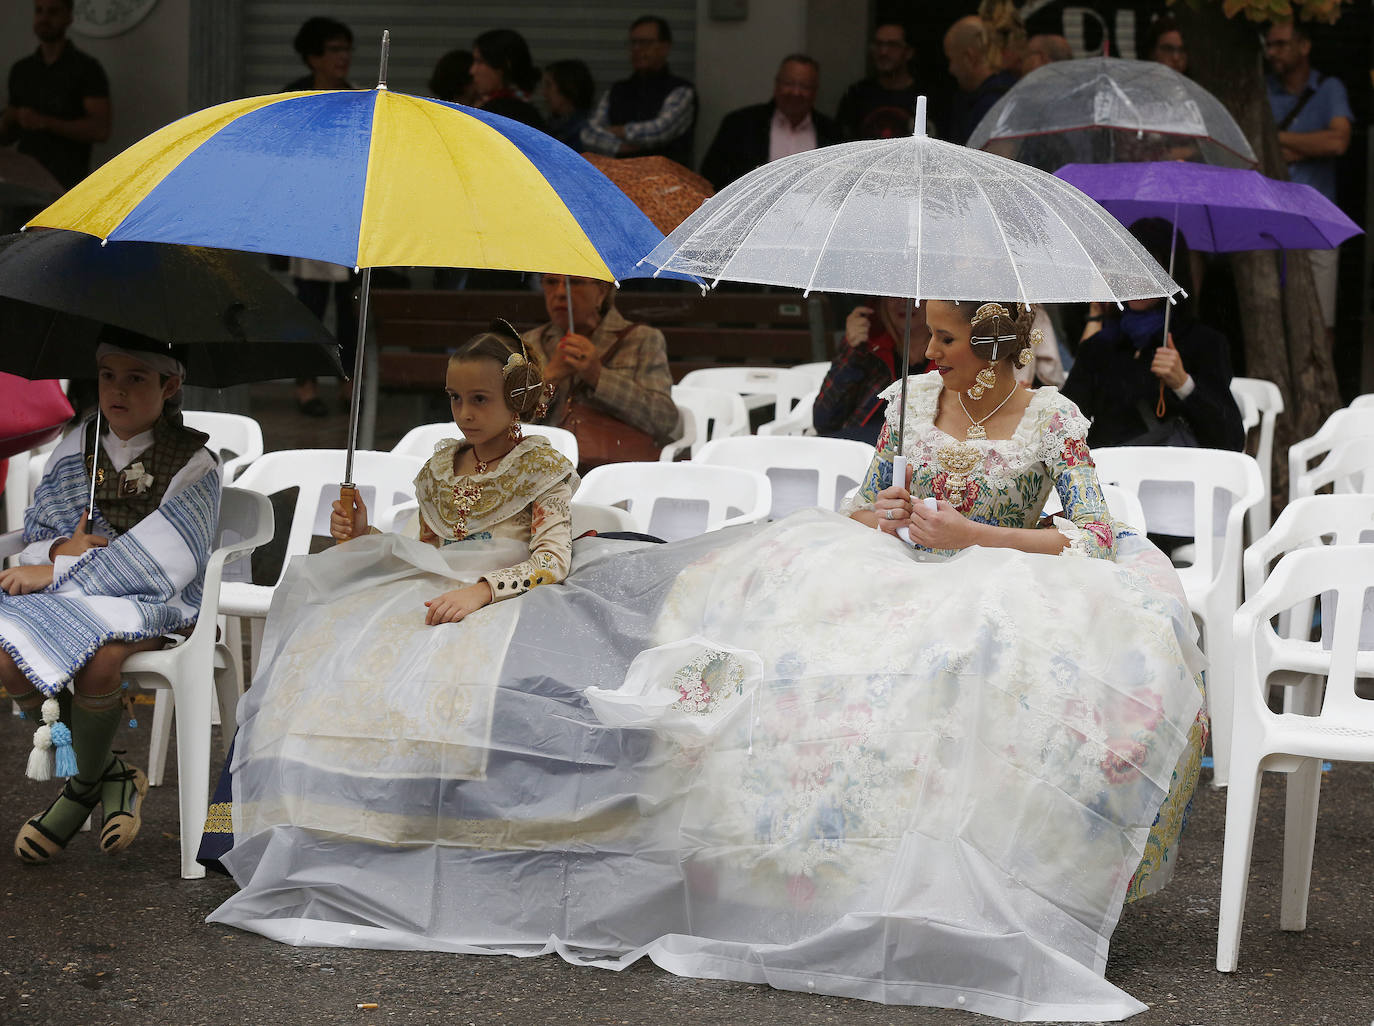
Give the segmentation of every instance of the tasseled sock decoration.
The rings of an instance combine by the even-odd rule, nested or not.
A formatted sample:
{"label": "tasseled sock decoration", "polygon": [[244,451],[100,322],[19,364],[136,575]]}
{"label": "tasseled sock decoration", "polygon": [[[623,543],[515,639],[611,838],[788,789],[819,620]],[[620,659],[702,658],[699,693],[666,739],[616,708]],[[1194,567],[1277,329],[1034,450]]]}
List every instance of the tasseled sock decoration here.
{"label": "tasseled sock decoration", "polygon": [[124,711],[128,718],[128,728],[137,730],[138,724],[134,710],[134,706],[133,695],[128,681],[123,681],[121,685],[122,690],[121,701]]}
{"label": "tasseled sock decoration", "polygon": [[59,724],[60,707],[57,699],[49,698],[42,703],[41,710],[42,723],[35,731],[32,748],[27,765],[26,774],[31,780],[42,781],[52,780],[54,773],[52,751],[54,744],[53,723],[61,726],[72,768],[65,775],[75,774],[75,764],[70,745],[71,738],[70,731],[64,726]]}
{"label": "tasseled sock decoration", "polygon": [[71,730],[64,723],[58,722],[51,725],[50,730],[50,738],[54,752],[54,772],[57,777],[65,778],[75,776],[78,771],[77,762],[72,742]]}

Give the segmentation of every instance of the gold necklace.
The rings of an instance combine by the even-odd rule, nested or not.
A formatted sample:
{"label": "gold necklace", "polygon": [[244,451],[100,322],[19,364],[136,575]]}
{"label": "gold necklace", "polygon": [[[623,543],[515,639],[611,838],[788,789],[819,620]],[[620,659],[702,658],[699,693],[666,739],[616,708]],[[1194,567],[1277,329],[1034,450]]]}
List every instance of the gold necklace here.
{"label": "gold necklace", "polygon": [[949,501],[957,508],[963,507],[971,473],[982,463],[983,453],[970,442],[977,440],[985,440],[987,436],[982,424],[998,412],[1016,390],[1015,384],[1010,391],[987,415],[975,421],[964,406],[962,392],[955,393],[961,409],[970,422],[965,441],[953,441],[937,450],[936,455],[937,461],[947,475],[946,484]]}
{"label": "gold necklace", "polygon": [[966,438],[970,440],[986,439],[986,432],[981,425],[996,414],[1006,403],[1016,391],[1016,386],[1013,382],[1012,388],[1003,399],[990,412],[980,419],[975,420],[967,410],[963,402],[963,392],[956,393],[957,399],[962,411],[971,423],[966,432]]}

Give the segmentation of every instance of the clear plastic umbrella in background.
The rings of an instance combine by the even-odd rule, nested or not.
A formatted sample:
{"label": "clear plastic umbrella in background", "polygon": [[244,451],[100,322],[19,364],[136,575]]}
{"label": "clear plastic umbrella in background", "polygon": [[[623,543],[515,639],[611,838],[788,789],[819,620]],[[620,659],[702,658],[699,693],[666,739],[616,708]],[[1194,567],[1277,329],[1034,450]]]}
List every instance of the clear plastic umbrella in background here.
{"label": "clear plastic umbrella in background", "polygon": [[[924,97],[918,103],[913,137],[845,143],[776,160],[747,174],[705,202],[641,262],[712,281],[728,280],[833,292],[958,301],[1018,300],[1024,303],[1111,302],[1170,296],[1181,290],[1117,219],[1079,190],[1052,175],[995,155],[925,137]],[[901,364],[903,369],[898,448],[901,455],[910,346],[909,315]]]}
{"label": "clear plastic umbrella in background", "polygon": [[1193,81],[1158,62],[1101,57],[1050,63],[1026,75],[993,106],[972,133],[967,146],[993,152],[1050,172],[1068,163],[1102,163],[1181,160],[1224,166],[1252,168],[1259,163],[1241,128],[1218,99]]}

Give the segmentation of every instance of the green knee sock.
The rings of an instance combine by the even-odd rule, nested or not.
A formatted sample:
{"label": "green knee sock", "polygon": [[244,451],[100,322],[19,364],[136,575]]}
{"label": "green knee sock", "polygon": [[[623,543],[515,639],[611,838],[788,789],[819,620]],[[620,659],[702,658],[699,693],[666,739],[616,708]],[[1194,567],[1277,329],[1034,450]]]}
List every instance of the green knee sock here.
{"label": "green knee sock", "polygon": [[38,821],[45,829],[58,838],[67,838],[73,836],[91,813],[93,804],[87,805],[66,796],[71,793],[89,799],[100,786],[99,779],[91,780],[74,777],[69,780],[63,793],[43,815],[38,817]]}
{"label": "green knee sock", "polygon": [[[100,781],[111,768],[120,769],[119,760],[111,754],[111,747],[122,717],[120,701],[121,691],[117,689],[107,694],[94,696],[78,694],[74,699],[71,721],[73,749],[81,781]],[[123,782],[115,781],[101,787],[106,816],[122,807]]]}

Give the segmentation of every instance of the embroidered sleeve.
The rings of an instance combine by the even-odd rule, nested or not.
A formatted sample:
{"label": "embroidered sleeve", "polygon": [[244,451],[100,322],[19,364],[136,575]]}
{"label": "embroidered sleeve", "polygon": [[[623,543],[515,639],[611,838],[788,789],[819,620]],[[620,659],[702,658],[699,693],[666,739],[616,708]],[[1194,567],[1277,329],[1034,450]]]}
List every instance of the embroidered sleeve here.
{"label": "embroidered sleeve", "polygon": [[874,502],[879,492],[891,485],[893,481],[893,461],[895,450],[891,440],[890,425],[884,424],[879,436],[874,456],[865,474],[863,482],[854,496],[844,502],[840,511],[847,516],[861,510],[872,510]]}
{"label": "embroidered sleeve", "polygon": [[571,486],[565,478],[536,498],[530,505],[531,525],[530,558],[520,564],[487,574],[482,577],[490,585],[495,602],[514,597],[542,584],[553,584],[562,581],[568,573],[571,557]]}
{"label": "embroidered sleeve", "polygon": [[665,443],[675,435],[679,414],[671,396],[672,377],[668,365],[665,339],[659,330],[645,327],[636,329],[612,358],[621,366],[603,365],[594,393],[597,402],[630,425],[646,432],[658,442]]}
{"label": "embroidered sleeve", "polygon": [[1068,539],[1070,546],[1063,552],[1111,560],[1114,556],[1115,530],[1095,470],[1094,464],[1083,437],[1086,433],[1086,422],[1077,424],[1084,419],[1074,410],[1074,418],[1069,418],[1059,411],[1052,412],[1046,438],[1052,435],[1057,439],[1058,451],[1045,464],[1058,492],[1065,514],[1053,519],[1054,526]]}

